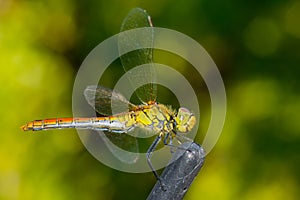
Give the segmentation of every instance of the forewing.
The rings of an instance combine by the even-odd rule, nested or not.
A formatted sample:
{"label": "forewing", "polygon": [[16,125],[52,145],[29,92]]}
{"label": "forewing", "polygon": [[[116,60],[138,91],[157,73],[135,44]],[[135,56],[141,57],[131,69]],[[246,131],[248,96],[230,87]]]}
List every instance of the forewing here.
{"label": "forewing", "polygon": [[[154,29],[146,29],[148,30],[143,32],[142,36],[140,32],[136,35],[124,33],[120,35],[118,42],[119,50],[121,52],[125,52],[129,49],[137,49],[134,51],[128,52],[120,57],[123,67],[126,72],[137,66],[144,64],[150,64],[150,67],[144,68],[139,70],[135,73],[127,73],[129,79],[131,83],[134,88],[142,83],[149,83],[142,86],[135,91],[137,95],[142,102],[146,103],[151,100],[154,101],[156,100],[157,87],[154,83],[156,79],[156,73],[153,67],[151,67],[151,63],[153,63],[153,48],[140,48],[143,46],[153,47],[154,35]],[[152,23],[149,16],[146,11],[139,8],[134,8],[136,9],[131,10],[127,16],[124,20],[121,27],[121,32],[132,29],[146,27],[152,27]]]}
{"label": "forewing", "polygon": [[96,85],[91,85],[86,88],[84,92],[84,95],[88,103],[100,114],[108,116],[114,114],[118,113],[127,112],[130,110],[134,109],[136,106],[128,101],[122,94],[118,92],[102,86]]}

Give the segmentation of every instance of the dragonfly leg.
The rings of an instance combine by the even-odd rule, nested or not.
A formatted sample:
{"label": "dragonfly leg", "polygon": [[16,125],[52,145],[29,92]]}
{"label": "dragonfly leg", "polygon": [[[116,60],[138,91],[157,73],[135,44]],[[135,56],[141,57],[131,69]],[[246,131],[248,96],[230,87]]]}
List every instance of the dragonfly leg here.
{"label": "dragonfly leg", "polygon": [[[171,153],[175,153],[174,152],[173,148],[174,149],[189,150],[185,148],[184,148],[174,145],[173,146],[172,140],[173,142],[172,137],[171,135],[170,137],[170,133],[167,133],[165,136],[164,141],[163,139],[164,145],[165,145],[170,147],[171,149]],[[183,144],[182,143],[181,139],[184,139],[190,142],[192,142],[192,140],[191,139],[186,137],[183,135],[179,134],[175,132],[172,133],[175,133],[176,137],[176,140],[177,138],[179,144]],[[169,138],[169,142],[167,141]]]}
{"label": "dragonfly leg", "polygon": [[169,139],[169,135],[171,134],[168,133],[166,134],[165,135],[163,142],[165,145],[169,145],[168,144],[173,142],[170,141],[169,143],[166,141]]}
{"label": "dragonfly leg", "polygon": [[161,134],[159,134],[149,148],[146,154],[147,158],[147,160],[148,164],[157,180],[158,180],[160,184],[162,189],[165,191],[166,191],[165,186],[163,184],[161,179],[157,173],[151,162],[151,158],[153,154],[153,153],[161,139]]}
{"label": "dragonfly leg", "polygon": [[[170,148],[171,153],[173,153],[176,151],[174,150],[178,148],[178,147],[174,145],[173,146],[173,141],[171,136],[170,138],[170,133],[167,133],[167,135],[166,133],[163,141],[164,145],[171,147]],[[168,140],[169,138],[169,142]]]}

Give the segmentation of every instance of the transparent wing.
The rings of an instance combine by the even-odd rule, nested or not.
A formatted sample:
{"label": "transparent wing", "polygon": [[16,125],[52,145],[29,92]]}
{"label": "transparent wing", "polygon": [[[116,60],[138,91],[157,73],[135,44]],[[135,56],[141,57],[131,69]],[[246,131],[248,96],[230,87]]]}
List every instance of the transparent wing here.
{"label": "transparent wing", "polygon": [[108,115],[112,115],[112,107],[113,109],[114,114],[124,112],[128,112],[126,111],[131,110],[136,107],[136,106],[128,101],[122,94],[118,92],[102,86],[96,85],[91,85],[86,88],[84,92],[84,95],[88,103],[100,114],[108,116]]}
{"label": "transparent wing", "polygon": [[[131,139],[126,139],[126,134],[122,135],[123,134],[111,134],[107,132],[97,131],[84,131],[79,134],[83,142],[87,148],[96,158],[101,160],[103,159],[107,160],[111,163],[122,165],[122,163],[132,164],[137,162],[139,157],[139,151],[137,141],[132,136]],[[123,143],[121,142],[116,145],[114,141],[113,143],[110,138],[115,137],[122,141],[127,141],[130,143]]]}
{"label": "transparent wing", "polygon": [[[142,34],[130,35],[123,33],[119,38],[118,43],[119,51],[122,52],[126,51],[126,49],[138,49],[120,56],[123,67],[126,72],[137,66],[149,63],[153,63],[153,48],[141,49],[140,47],[145,45],[153,47],[154,33],[152,29]],[[129,79],[134,88],[140,84],[138,83],[144,82],[149,83],[139,88],[135,91],[140,100],[145,103],[149,101],[155,101],[156,97],[157,89],[155,84],[153,84],[156,79],[156,75],[155,71],[153,67],[149,67],[139,71],[133,74],[128,74]],[[124,20],[121,27],[121,32],[132,29],[146,27],[152,27],[150,16],[143,10],[139,8],[134,8],[136,9],[131,10],[127,16]]]}
{"label": "transparent wing", "polygon": [[[114,113],[118,113],[125,112],[137,106],[132,104],[121,94],[108,88],[101,86],[93,85],[87,87],[84,92],[84,95],[87,101],[99,114],[106,115],[112,115],[112,109]],[[115,133],[104,131],[98,131],[99,134],[108,148],[111,153],[118,159],[123,162],[128,163],[135,163],[139,157],[138,154],[139,150],[138,146],[138,142],[136,138],[126,134]]]}
{"label": "transparent wing", "polygon": [[138,160],[139,156],[139,151],[138,142],[136,138],[126,134],[113,133],[109,132],[104,132],[105,135],[103,135],[103,132],[99,133],[110,151],[116,158],[125,163],[134,163]]}

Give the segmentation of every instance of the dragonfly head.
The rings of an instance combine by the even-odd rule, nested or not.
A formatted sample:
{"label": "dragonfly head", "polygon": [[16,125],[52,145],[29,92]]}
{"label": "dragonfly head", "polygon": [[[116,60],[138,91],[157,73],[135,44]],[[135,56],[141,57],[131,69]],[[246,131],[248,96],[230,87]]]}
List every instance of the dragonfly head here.
{"label": "dragonfly head", "polygon": [[179,132],[185,133],[191,131],[191,130],[194,126],[196,122],[196,119],[193,113],[187,109],[182,107],[180,108],[179,109],[177,115],[175,118],[176,124],[176,130]]}

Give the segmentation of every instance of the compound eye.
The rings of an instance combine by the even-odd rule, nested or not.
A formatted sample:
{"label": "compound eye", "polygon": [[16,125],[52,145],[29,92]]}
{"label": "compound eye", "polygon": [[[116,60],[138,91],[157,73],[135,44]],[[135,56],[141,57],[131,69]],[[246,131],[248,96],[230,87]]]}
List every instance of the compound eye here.
{"label": "compound eye", "polygon": [[187,108],[181,107],[180,109],[179,107],[179,112],[185,113],[189,113],[190,112]]}
{"label": "compound eye", "polygon": [[182,107],[180,108],[179,108],[178,112],[178,116],[179,120],[183,121],[188,115],[189,117],[190,111],[187,109]]}

